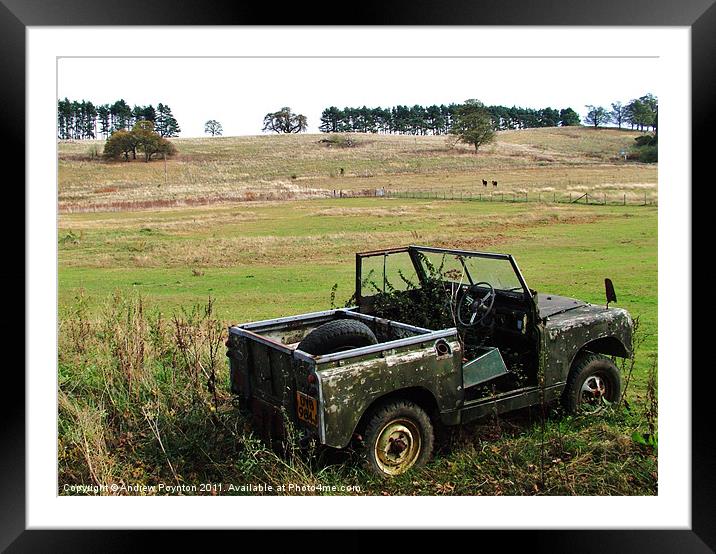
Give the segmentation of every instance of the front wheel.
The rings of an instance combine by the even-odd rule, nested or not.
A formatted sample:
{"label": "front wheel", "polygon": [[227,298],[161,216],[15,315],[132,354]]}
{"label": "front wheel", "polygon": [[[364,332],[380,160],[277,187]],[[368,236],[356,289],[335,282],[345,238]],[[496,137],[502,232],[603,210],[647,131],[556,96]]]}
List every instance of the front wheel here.
{"label": "front wheel", "polygon": [[576,359],[569,374],[562,399],[563,405],[568,412],[574,414],[583,413],[590,414],[598,412],[607,405],[617,402],[620,398],[621,386],[621,380],[619,370],[610,358],[602,355],[587,352]]}
{"label": "front wheel", "polygon": [[367,425],[365,435],[365,446],[369,467],[377,474],[383,477],[391,477],[407,472],[410,468],[424,465],[432,454],[434,439],[433,427],[430,418],[422,408],[410,401],[400,400],[385,405],[374,413]]}

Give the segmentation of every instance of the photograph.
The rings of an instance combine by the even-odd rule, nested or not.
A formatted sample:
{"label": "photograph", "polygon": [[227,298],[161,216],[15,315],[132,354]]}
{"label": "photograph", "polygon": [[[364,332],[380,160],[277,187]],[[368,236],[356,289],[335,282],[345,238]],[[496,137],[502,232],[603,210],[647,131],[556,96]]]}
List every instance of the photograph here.
{"label": "photograph", "polygon": [[385,56],[69,56],[57,58],[56,107],[57,197],[57,495],[64,496],[653,496],[659,495],[658,239],[659,205],[659,103],[663,81],[659,56]]}
{"label": "photograph", "polygon": [[2,428],[0,542],[1,551],[126,551],[151,538],[185,543],[189,531],[237,531],[294,546],[330,534],[354,549],[393,535],[419,541],[428,534],[517,540],[513,547],[548,552],[704,552],[713,550],[713,487],[706,372],[694,371],[692,330],[703,329],[692,316],[692,210],[708,206],[707,187],[692,188],[696,173],[709,159],[716,9],[706,0],[644,8],[637,0],[621,6],[553,4],[538,14],[534,5],[427,7],[419,14],[386,8],[382,16],[340,25],[263,23],[257,13],[199,6],[63,5],[2,0],[4,120],[19,138],[8,144],[7,160],[24,158],[25,185],[25,371],[8,373],[7,417]]}

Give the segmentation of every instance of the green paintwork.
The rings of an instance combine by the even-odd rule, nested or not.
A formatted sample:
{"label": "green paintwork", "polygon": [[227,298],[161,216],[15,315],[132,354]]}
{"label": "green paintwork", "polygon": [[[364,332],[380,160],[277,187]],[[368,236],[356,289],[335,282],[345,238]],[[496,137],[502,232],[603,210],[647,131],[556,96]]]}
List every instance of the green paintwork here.
{"label": "green paintwork", "polygon": [[383,352],[367,359],[325,369],[319,368],[318,374],[320,378],[325,432],[325,444],[340,447],[347,445],[362,415],[380,397],[402,391],[419,389],[439,400],[440,407],[445,410],[454,410],[459,408],[462,397],[461,393],[462,377],[460,367],[461,351],[457,337],[449,343],[452,349],[452,355],[439,357],[432,342],[394,351]]}
{"label": "green paintwork", "polygon": [[[589,304],[574,299],[529,293],[525,295],[516,334],[532,345],[535,360],[531,383],[510,389],[469,395],[471,386],[480,391],[480,386],[509,374],[508,367],[499,348],[484,346],[476,358],[463,364],[463,351],[457,330],[429,331],[347,310],[334,310],[231,327],[227,354],[230,364],[232,390],[248,408],[254,399],[260,400],[261,416],[255,417],[257,426],[274,429],[276,424],[264,420],[273,417],[287,417],[307,433],[316,436],[321,443],[335,447],[346,447],[363,420],[382,399],[399,397],[408,398],[420,404],[433,416],[448,425],[471,421],[490,413],[509,411],[560,397],[575,356],[583,350],[623,357],[630,355],[633,324],[627,310]],[[336,317],[362,318],[381,339],[377,346],[323,356],[311,356],[296,350],[296,344],[317,326]],[[296,391],[317,399],[318,427],[299,421],[296,415]],[[360,288],[360,264],[355,284]],[[437,349],[438,343],[447,344],[450,349]],[[518,273],[517,265],[508,257]]]}

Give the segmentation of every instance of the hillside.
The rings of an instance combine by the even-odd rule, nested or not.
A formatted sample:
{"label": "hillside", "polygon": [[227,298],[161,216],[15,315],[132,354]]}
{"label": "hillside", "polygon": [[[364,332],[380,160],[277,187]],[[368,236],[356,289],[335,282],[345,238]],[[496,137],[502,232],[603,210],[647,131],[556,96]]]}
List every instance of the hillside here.
{"label": "hillside", "polygon": [[496,141],[475,153],[471,147],[460,145],[450,149],[445,136],[350,135],[354,146],[344,147],[323,142],[330,135],[316,134],[174,139],[179,154],[165,164],[161,161],[104,162],[89,155],[94,148],[101,153],[103,141],[63,141],[59,143],[59,202],[61,211],[137,208],[192,203],[330,196],[335,191],[360,191],[381,188],[398,191],[423,190],[471,193],[483,189],[482,180],[497,181],[499,191],[570,192],[605,192],[656,197],[657,166],[624,161],[618,152],[630,149],[639,133],[623,130],[567,127],[534,129],[498,132]]}

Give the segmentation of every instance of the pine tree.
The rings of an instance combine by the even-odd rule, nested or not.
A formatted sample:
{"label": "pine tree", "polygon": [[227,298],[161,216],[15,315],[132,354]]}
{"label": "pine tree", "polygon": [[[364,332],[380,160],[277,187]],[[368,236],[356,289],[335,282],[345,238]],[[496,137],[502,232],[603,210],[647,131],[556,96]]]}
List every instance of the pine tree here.
{"label": "pine tree", "polygon": [[110,122],[109,115],[110,113],[109,106],[105,105],[100,105],[97,109],[98,117],[100,128],[100,132],[105,139],[109,136],[110,130]]}
{"label": "pine tree", "polygon": [[110,106],[111,126],[112,130],[127,129],[130,127],[130,123],[132,116],[132,110],[128,104],[122,99],[120,99]]}
{"label": "pine tree", "polygon": [[319,130],[324,133],[335,132],[339,132],[339,125],[344,114],[341,110],[334,106],[328,108],[323,110],[320,121]]}
{"label": "pine tree", "polygon": [[164,105],[165,111],[165,132],[164,137],[174,137],[178,136],[181,131],[180,127],[177,121],[172,114],[171,109],[168,105]]}
{"label": "pine tree", "polygon": [[177,137],[181,130],[177,121],[173,116],[170,107],[162,103],[158,103],[156,110],[155,121],[155,130],[161,137]]}

